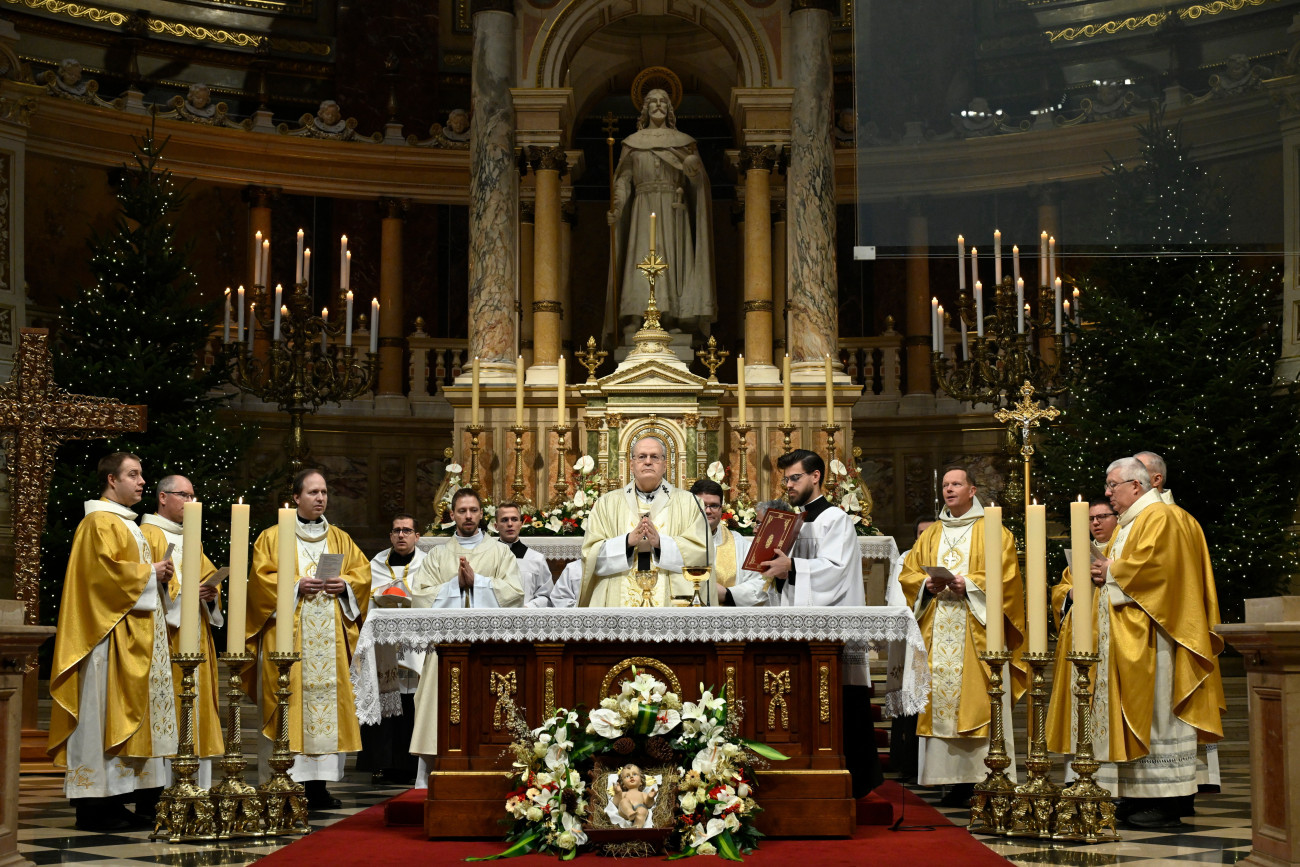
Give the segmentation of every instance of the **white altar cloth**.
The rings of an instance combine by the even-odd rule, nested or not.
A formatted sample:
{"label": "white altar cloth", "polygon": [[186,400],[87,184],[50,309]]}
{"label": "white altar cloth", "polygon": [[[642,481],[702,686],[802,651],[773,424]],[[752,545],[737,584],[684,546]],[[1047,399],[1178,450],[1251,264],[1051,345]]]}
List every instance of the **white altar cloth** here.
{"label": "white altar cloth", "polygon": [[370,609],[350,664],[358,717],[363,724],[377,724],[381,718],[400,714],[400,701],[380,694],[375,647],[382,644],[407,652],[428,652],[441,643],[569,641],[688,642],[707,636],[710,641],[844,641],[844,662],[864,662],[867,651],[885,651],[888,661],[884,711],[887,717],[918,714],[925,708],[930,688],[930,673],[925,645],[911,611],[905,607],[678,608],[476,609]]}

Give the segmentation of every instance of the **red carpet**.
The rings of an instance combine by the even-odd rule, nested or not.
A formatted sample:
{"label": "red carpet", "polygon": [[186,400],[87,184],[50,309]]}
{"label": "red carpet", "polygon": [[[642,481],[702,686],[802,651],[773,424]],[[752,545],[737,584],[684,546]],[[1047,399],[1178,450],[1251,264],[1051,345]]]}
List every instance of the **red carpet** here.
{"label": "red carpet", "polygon": [[[969,867],[1010,864],[917,797],[889,780],[876,791],[897,808],[901,796],[905,803],[904,825],[933,825],[937,830],[892,832],[880,825],[859,826],[854,838],[839,840],[766,840],[758,851],[744,859],[746,864],[776,867],[799,863],[851,867],[869,863],[875,867],[916,867],[921,864],[951,863]],[[428,841],[422,828],[407,826],[385,827],[383,803],[324,829],[318,830],[257,862],[272,867],[292,865],[363,864],[367,867],[406,867],[421,863],[451,864],[467,857],[489,855],[502,851],[504,844],[498,841]],[[560,862],[554,857],[526,856],[505,861],[510,865],[547,865],[553,867]],[[593,863],[606,863],[595,856],[582,855]],[[716,863],[710,859],[693,863]]]}

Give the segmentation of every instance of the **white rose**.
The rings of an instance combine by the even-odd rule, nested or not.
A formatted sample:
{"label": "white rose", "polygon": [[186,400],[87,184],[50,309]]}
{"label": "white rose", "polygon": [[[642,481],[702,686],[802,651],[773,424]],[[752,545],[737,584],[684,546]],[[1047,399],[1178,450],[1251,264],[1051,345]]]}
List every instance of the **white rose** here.
{"label": "white rose", "polygon": [[717,851],[715,846],[711,843],[706,841],[700,844],[696,849],[697,854],[702,855],[714,855]]}
{"label": "white rose", "polygon": [[544,772],[542,773],[538,773],[535,778],[535,782],[537,786],[544,786],[552,782],[552,776],[549,774]]}
{"label": "white rose", "polygon": [[570,849],[574,848],[576,841],[572,834],[568,832],[563,832],[558,836],[556,841],[558,846],[563,849]]}
{"label": "white rose", "polygon": [[590,455],[582,455],[572,468],[579,473],[584,475],[591,472],[594,469],[595,463],[593,459]]}
{"label": "white rose", "polygon": [[526,810],[525,815],[528,821],[533,822],[537,822],[541,820],[543,814],[541,808],[533,805]]}
{"label": "white rose", "polygon": [[451,463],[446,466],[446,473],[453,475],[458,475],[462,473],[463,469],[461,465],[457,463]]}
{"label": "white rose", "polygon": [[695,793],[689,793],[680,797],[680,807],[683,812],[689,814],[694,812],[699,804]]}

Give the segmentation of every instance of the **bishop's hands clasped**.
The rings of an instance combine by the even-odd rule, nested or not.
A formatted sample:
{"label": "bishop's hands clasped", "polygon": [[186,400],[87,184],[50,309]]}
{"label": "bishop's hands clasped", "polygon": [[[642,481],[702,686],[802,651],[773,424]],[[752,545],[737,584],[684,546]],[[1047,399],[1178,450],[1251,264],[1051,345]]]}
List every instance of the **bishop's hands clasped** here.
{"label": "bishop's hands clasped", "polygon": [[629,545],[639,552],[649,552],[660,548],[660,538],[656,527],[648,514],[644,514],[637,525],[628,535]]}

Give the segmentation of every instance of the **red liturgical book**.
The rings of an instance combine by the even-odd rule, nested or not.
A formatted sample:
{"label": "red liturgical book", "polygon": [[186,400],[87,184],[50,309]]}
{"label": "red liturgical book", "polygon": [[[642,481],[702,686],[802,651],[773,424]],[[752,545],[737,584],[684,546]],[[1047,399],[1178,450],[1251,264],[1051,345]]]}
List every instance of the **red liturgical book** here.
{"label": "red liturgical book", "polygon": [[769,509],[753,538],[753,542],[742,566],[744,570],[759,571],[759,565],[772,559],[778,551],[788,555],[799,533],[804,519],[802,514],[783,510]]}

